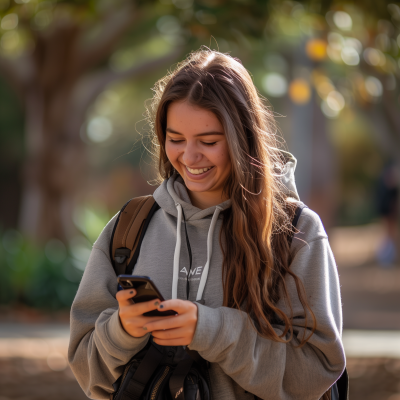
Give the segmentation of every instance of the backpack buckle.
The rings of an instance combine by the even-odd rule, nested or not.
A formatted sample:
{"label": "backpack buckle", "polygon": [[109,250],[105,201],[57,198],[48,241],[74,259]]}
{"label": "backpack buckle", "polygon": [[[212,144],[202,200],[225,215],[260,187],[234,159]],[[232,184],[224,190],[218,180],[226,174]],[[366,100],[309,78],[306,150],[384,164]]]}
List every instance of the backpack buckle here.
{"label": "backpack buckle", "polygon": [[126,267],[126,263],[130,256],[131,250],[127,248],[118,248],[117,250],[116,248],[114,255],[115,266],[118,275],[120,274],[124,274],[125,272]]}

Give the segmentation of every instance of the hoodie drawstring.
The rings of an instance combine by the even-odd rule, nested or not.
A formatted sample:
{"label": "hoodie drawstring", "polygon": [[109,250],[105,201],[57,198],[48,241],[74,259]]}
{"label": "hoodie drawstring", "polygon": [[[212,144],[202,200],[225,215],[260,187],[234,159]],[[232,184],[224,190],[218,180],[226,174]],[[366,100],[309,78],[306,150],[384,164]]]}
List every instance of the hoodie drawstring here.
{"label": "hoodie drawstring", "polygon": [[201,278],[196,298],[196,302],[202,300],[202,297],[205,286],[207,280],[212,253],[212,240],[217,220],[222,209],[217,206],[213,215],[208,233],[207,242],[207,262],[204,268]]}
{"label": "hoodie drawstring", "polygon": [[[221,207],[217,206],[214,212],[209,229],[207,239],[207,261],[204,267],[196,297],[196,301],[201,301],[206,283],[208,275],[212,254],[212,241],[215,228],[219,215],[222,210]],[[172,299],[176,299],[177,297],[178,280],[179,272],[179,266],[181,243],[181,235],[182,213],[182,207],[179,203],[175,203],[178,212],[177,223],[177,236],[174,257],[173,271],[172,290]]]}
{"label": "hoodie drawstring", "polygon": [[174,256],[173,270],[172,291],[172,299],[177,299],[178,278],[179,274],[179,262],[180,258],[181,240],[181,235],[182,213],[182,208],[180,204],[176,202],[176,207],[178,212],[177,223],[177,236],[175,249]]}

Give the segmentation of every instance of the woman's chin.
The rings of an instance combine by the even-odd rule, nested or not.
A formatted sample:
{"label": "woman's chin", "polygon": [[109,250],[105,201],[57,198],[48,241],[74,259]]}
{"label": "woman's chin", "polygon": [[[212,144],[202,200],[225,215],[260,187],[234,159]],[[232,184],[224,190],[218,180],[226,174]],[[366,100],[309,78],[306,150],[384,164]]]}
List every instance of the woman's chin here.
{"label": "woman's chin", "polygon": [[196,192],[206,192],[210,190],[212,185],[210,183],[204,182],[194,182],[188,179],[184,179],[184,180],[186,187],[189,191]]}

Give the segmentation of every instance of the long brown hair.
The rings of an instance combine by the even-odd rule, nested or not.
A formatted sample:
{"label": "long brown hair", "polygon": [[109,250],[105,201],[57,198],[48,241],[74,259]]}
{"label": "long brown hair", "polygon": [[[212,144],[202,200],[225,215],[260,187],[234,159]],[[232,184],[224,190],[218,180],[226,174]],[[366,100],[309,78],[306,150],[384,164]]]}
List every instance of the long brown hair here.
{"label": "long brown hair", "polygon": [[[192,53],[171,72],[156,83],[153,89],[155,93],[148,110],[148,119],[151,125],[161,179],[169,178],[175,171],[167,157],[165,149],[167,114],[168,106],[174,101],[186,101],[193,105],[213,112],[224,127],[230,153],[232,172],[225,185],[224,192],[232,200],[232,205],[224,214],[220,240],[224,255],[223,270],[223,306],[239,309],[245,305],[245,309],[260,334],[275,341],[288,342],[293,336],[292,310],[285,280],[287,274],[293,278],[305,315],[305,328],[310,315],[313,321],[311,333],[307,338],[305,332],[299,342],[300,346],[307,341],[316,327],[315,317],[308,304],[302,282],[290,269],[290,256],[288,235],[293,235],[291,221],[295,208],[294,202],[289,200],[279,179],[285,162],[278,148],[276,133],[277,129],[273,114],[257,91],[248,72],[239,61],[228,55],[204,48]],[[273,328],[272,323],[277,318],[284,323],[286,329],[279,335]],[[289,316],[276,305],[282,296],[290,310]]]}

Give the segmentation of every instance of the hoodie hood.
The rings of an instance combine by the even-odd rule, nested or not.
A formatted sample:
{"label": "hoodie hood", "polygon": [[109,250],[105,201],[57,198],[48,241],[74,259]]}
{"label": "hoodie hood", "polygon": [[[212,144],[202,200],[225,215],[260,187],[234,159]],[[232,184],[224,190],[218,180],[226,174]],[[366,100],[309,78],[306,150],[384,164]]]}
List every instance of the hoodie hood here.
{"label": "hoodie hood", "polygon": [[300,201],[295,182],[295,178],[294,174],[296,167],[297,163],[297,159],[290,153],[285,151],[281,151],[281,154],[284,159],[285,163],[280,177],[281,182],[284,186],[285,193],[290,197],[294,198],[299,201]]}
{"label": "hoodie hood", "polygon": [[[179,216],[176,206],[177,202],[182,206],[186,221],[196,221],[213,215],[217,207],[216,205],[203,210],[196,207],[192,204],[188,194],[187,189],[182,178],[179,174],[175,173],[168,179],[164,180],[162,184],[157,188],[153,195],[154,198],[161,208],[169,214],[175,217]],[[231,204],[231,200],[227,200],[217,206],[222,210],[229,208]]]}

